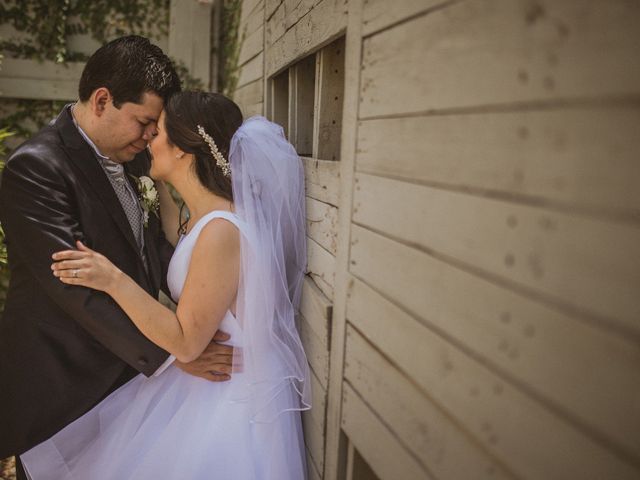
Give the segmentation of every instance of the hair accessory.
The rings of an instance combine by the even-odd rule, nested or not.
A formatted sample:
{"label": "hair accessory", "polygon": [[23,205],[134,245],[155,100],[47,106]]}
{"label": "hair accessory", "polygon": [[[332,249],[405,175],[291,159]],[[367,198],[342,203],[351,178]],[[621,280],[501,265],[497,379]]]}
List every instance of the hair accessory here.
{"label": "hair accessory", "polygon": [[211,136],[207,134],[203,127],[201,125],[197,125],[198,134],[200,135],[209,146],[212,155],[216,162],[217,166],[221,169],[223,173],[226,177],[230,177],[231,171],[229,162],[223,156],[218,149],[216,144]]}

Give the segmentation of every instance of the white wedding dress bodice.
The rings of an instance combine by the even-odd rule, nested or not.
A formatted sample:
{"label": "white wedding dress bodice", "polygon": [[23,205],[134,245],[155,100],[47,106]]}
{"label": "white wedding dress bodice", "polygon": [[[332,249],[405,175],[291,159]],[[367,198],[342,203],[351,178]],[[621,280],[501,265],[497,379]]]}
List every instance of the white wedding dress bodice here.
{"label": "white wedding dress bodice", "polygon": [[[307,478],[300,415],[297,411],[285,412],[269,423],[252,423],[246,399],[246,386],[241,373],[234,373],[228,382],[212,382],[186,374],[174,365],[170,365],[163,373],[148,378],[140,374],[107,397],[94,408],[49,439],[20,456],[28,475],[34,480],[125,480],[163,479],[168,480],[298,480]],[[168,283],[174,301],[179,301],[188,272],[192,251],[202,228],[215,217],[231,221],[242,233],[244,224],[235,214],[215,210],[201,218],[187,235],[181,237],[169,266]],[[231,312],[227,312],[219,328],[231,334],[230,344],[242,346],[242,329]]]}
{"label": "white wedding dress bodice", "polygon": [[[193,249],[201,231],[207,223],[215,218],[222,218],[228,220],[241,230],[244,228],[240,219],[235,215],[229,212],[223,211],[213,211],[201,218],[186,235],[181,236],[179,240],[169,266],[167,278],[167,282],[173,301],[178,303],[180,297],[186,280]],[[230,311],[227,311],[220,325],[219,329],[226,332],[232,337],[228,343],[235,346],[240,346],[242,343],[242,331],[237,321]]]}

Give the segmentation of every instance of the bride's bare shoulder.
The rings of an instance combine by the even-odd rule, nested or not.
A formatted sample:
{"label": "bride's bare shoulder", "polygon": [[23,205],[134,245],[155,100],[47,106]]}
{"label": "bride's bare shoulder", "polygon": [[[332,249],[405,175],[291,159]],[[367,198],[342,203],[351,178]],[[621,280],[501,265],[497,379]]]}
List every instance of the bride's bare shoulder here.
{"label": "bride's bare shoulder", "polygon": [[225,252],[229,254],[239,252],[240,242],[240,233],[237,226],[232,222],[224,218],[217,217],[211,220],[202,228],[194,247],[194,254],[199,250],[204,250],[209,252],[214,255],[219,255]]}

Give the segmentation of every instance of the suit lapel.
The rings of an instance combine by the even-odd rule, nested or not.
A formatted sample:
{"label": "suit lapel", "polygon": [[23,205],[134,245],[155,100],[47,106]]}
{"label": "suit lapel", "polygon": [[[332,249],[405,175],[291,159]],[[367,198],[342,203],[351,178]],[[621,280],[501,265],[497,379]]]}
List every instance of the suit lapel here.
{"label": "suit lapel", "polygon": [[[144,227],[143,231],[146,254],[147,258],[148,274],[149,279],[153,287],[156,291],[160,289],[160,279],[161,273],[159,269],[159,262],[158,253],[156,247],[156,242],[153,234],[159,227],[156,226],[157,219],[154,214],[150,212],[147,227]],[[132,176],[139,178],[147,173],[149,161],[145,151],[135,160],[124,165],[126,176],[132,187],[136,191],[138,191],[138,186]],[[140,160],[145,159],[144,165]]]}
{"label": "suit lapel", "polygon": [[136,252],[141,264],[143,259],[139,255],[137,243],[127,217],[115,192],[93,151],[80,134],[72,119],[69,106],[66,106],[56,120],[55,124],[67,149],[67,153],[70,160],[83,174],[89,184],[100,199],[131,247]]}

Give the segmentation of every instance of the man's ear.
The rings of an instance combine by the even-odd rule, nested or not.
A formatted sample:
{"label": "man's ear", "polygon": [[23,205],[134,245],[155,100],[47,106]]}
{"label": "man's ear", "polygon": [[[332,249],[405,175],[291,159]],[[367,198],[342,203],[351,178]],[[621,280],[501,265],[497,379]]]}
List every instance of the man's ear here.
{"label": "man's ear", "polygon": [[107,104],[112,101],[112,97],[109,91],[106,87],[100,87],[94,91],[90,99],[91,105],[93,111],[96,116],[101,116],[105,112]]}

